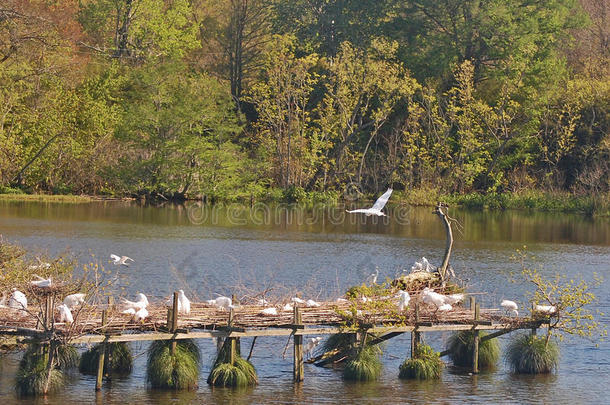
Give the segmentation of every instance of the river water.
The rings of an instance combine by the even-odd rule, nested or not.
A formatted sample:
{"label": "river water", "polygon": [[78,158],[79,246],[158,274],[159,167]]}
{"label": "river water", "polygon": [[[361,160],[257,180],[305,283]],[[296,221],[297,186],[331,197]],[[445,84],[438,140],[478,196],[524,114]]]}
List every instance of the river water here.
{"label": "river water", "polygon": [[[307,207],[256,204],[252,206],[228,205],[203,206],[197,203],[156,207],[127,202],[97,202],[81,204],[26,202],[0,202],[0,233],[8,240],[19,242],[37,255],[69,254],[82,264],[96,262],[119,273],[116,289],[129,295],[140,291],[159,301],[180,287],[196,300],[212,298],[217,294],[242,296],[267,290],[268,299],[300,292],[305,298],[335,298],[350,286],[361,282],[378,267],[381,279],[394,277],[425,255],[433,264],[440,264],[444,250],[444,229],[430,207],[390,206],[388,219],[347,215],[342,207]],[[568,339],[560,344],[561,361],[558,373],[548,376],[513,376],[502,362],[495,371],[475,375],[447,366],[439,382],[405,382],[398,379],[398,367],[410,351],[409,335],[392,338],[384,348],[384,374],[378,382],[362,384],[343,382],[340,371],[305,365],[305,383],[293,385],[290,347],[283,358],[286,338],[258,338],[252,359],[261,384],[249,390],[210,389],[205,382],[216,350],[211,341],[199,341],[204,361],[198,390],[189,392],[149,390],[145,382],[146,344],[131,344],[137,359],[131,376],[106,382],[102,393],[94,393],[95,378],[74,373],[64,391],[46,400],[18,399],[13,392],[14,377],[20,353],[5,355],[1,358],[0,398],[21,403],[195,403],[399,403],[609,403],[606,392],[610,370],[610,343]],[[595,274],[610,278],[610,221],[556,213],[464,211],[455,210],[450,213],[458,221],[452,263],[457,275],[486,307],[497,307],[503,297],[524,303],[528,285],[512,282],[521,266],[511,259],[519,248],[534,256],[532,263],[548,276],[556,273],[591,280]],[[610,294],[607,280],[593,290],[599,297],[598,310],[610,314]],[[132,256],[134,265],[117,269],[108,262],[109,253]],[[448,334],[436,333],[423,338],[437,350],[443,350]],[[607,329],[610,317],[602,314],[598,318]],[[242,347],[250,348],[250,339],[242,339]],[[503,348],[511,337],[499,338]]]}

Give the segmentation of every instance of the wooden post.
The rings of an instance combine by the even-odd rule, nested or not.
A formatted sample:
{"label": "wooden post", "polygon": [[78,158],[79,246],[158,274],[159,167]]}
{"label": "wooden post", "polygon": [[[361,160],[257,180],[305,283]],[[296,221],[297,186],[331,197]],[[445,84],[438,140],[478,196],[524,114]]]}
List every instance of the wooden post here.
{"label": "wooden post", "polygon": [[[171,332],[174,333],[176,332],[178,325],[178,292],[174,292],[173,297],[172,317],[171,328]],[[175,355],[176,346],[177,342],[174,338],[171,343],[171,355]]]}
{"label": "wooden post", "polygon": [[[472,371],[473,374],[478,374],[479,370],[478,360],[479,354],[479,331],[475,328],[473,331],[473,348]],[[477,302],[474,307],[474,325],[477,326],[479,319],[480,307]],[[472,304],[474,301],[474,297],[472,297],[471,302]]]}
{"label": "wooden post", "polygon": [[53,312],[52,297],[51,295],[47,295],[45,299],[45,304],[44,325],[44,329],[47,330],[51,328],[52,322]]}
{"label": "wooden post", "polygon": [[414,304],[415,316],[415,328],[413,332],[411,334],[411,358],[415,358],[416,352],[417,347],[420,343],[421,339],[421,332],[417,332],[417,328],[419,321],[419,306],[417,302]]}
{"label": "wooden post", "polygon": [[[95,390],[100,391],[102,386],[103,374],[104,370],[104,366],[106,347],[106,342],[101,342],[99,349],[99,353],[97,369],[96,382]],[[107,314],[106,310],[102,310],[102,327],[107,324]]]}
{"label": "wooden post", "polygon": [[453,238],[451,224],[448,217],[447,213],[443,212],[443,208],[449,209],[445,203],[438,202],[436,208],[435,213],[440,217],[443,222],[445,228],[446,234],[446,246],[442,264],[439,270],[439,273],[441,277],[441,281],[445,283],[447,279],[447,273],[449,266],[453,242]]}
{"label": "wooden post", "polygon": [[[294,382],[302,382],[304,379],[304,373],[303,350],[303,336],[295,334],[293,338],[294,342],[293,361],[293,374]],[[295,306],[293,316],[293,323],[296,325],[302,325],[302,318],[299,306]]]}
{"label": "wooden post", "polygon": [[[236,339],[235,337],[236,351],[240,356],[241,354],[241,341],[239,337],[237,337]],[[238,305],[239,303],[239,302],[236,295],[234,294],[233,293],[231,298],[233,306],[234,305]]]}

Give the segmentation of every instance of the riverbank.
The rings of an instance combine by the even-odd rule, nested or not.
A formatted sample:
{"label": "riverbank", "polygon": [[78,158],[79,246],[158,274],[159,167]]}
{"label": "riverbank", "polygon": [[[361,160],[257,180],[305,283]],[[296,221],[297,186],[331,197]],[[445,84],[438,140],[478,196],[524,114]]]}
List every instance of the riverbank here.
{"label": "riverbank", "polygon": [[[414,189],[402,191],[395,191],[390,204],[406,204],[416,206],[434,206],[437,201],[443,201],[449,204],[468,209],[479,210],[530,210],[550,212],[577,213],[597,217],[610,217],[610,193],[597,195],[576,195],[569,193],[553,193],[536,190],[532,190],[515,193],[494,193],[486,194],[478,193],[456,194],[446,194],[434,189]],[[315,204],[325,204],[334,205],[350,198],[335,191],[306,191],[300,188],[290,188],[285,190],[281,189],[271,189],[263,194],[246,198],[233,198],[225,201],[229,202],[261,202]],[[28,194],[20,193],[11,193],[9,194],[0,194],[0,201],[28,201],[74,203],[83,203],[104,200],[133,200],[133,197],[118,197],[75,195]],[[376,195],[359,195],[357,199],[361,201],[375,201]],[[213,203],[225,200],[215,199],[207,202]],[[199,198],[190,200],[202,200]]]}

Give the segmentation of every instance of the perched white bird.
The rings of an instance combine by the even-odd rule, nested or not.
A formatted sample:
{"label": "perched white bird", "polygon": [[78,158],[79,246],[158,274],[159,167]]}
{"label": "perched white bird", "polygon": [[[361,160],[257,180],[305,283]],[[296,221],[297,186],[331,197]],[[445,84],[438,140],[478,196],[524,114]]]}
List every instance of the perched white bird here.
{"label": "perched white bird", "polygon": [[64,322],[68,324],[70,324],[74,322],[73,316],[69,308],[65,304],[61,304],[57,306],[58,311],[59,309],[60,318],[60,322]]}
{"label": "perched white bird", "polygon": [[557,310],[555,306],[549,305],[535,305],[534,307],[534,311],[540,313],[544,314],[548,314],[548,315],[556,313]]}
{"label": "perched white bird", "polygon": [[400,290],[398,294],[399,302],[398,301],[399,311],[401,312],[405,310],[408,306],[411,298],[408,292]]}
{"label": "perched white bird", "polygon": [[134,315],[135,315],[136,311],[133,307],[131,307],[122,311],[123,314]]}
{"label": "perched white bird", "polygon": [[[178,293],[178,313],[181,314],[189,314],[191,308],[190,301],[186,296],[183,290],[179,290]],[[166,301],[166,306],[170,308],[173,307],[173,296],[169,296],[171,297]]]}
{"label": "perched white bird", "polygon": [[375,215],[378,216],[386,216],[381,210],[383,209],[389,199],[391,195],[393,190],[390,187],[383,195],[379,197],[371,208],[366,209],[346,210],[349,213],[363,213],[367,216]]}
{"label": "perched white bird", "polygon": [[311,299],[307,300],[306,303],[305,303],[307,307],[320,307],[321,305],[321,304]]}
{"label": "perched white bird", "polygon": [[375,273],[370,274],[367,278],[365,282],[366,285],[372,285],[376,284],[379,273],[379,271],[377,267],[376,266]]}
{"label": "perched white bird", "polygon": [[257,302],[258,305],[263,306],[269,305],[269,302],[264,298],[260,298],[262,299],[258,299]]}
{"label": "perched white bird", "polygon": [[13,289],[13,291],[10,297],[8,304],[9,308],[26,310],[28,306],[28,302],[26,296],[20,291],[16,289]]}
{"label": "perched white bird", "polygon": [[110,257],[113,261],[114,266],[115,265],[120,265],[129,266],[129,263],[126,262],[128,261],[134,262],[134,260],[127,256],[119,256],[115,254],[111,254]]}
{"label": "perched white bird", "polygon": [[71,310],[75,308],[79,305],[83,303],[85,298],[86,294],[82,293],[76,293],[66,296],[63,301],[63,302],[66,307]]}
{"label": "perched white bird", "polygon": [[223,296],[219,296],[218,298],[211,300],[209,300],[205,301],[209,304],[221,309],[227,310],[231,308],[232,306],[232,302],[231,298]]}
{"label": "perched white bird", "polygon": [[372,301],[372,299],[365,296],[363,296],[360,298],[361,302],[365,303],[371,301]]}
{"label": "perched white bird", "polygon": [[290,300],[294,303],[297,304],[305,304],[306,302],[306,301],[298,297],[294,297]]}
{"label": "perched white bird", "polygon": [[317,345],[321,342],[322,338],[320,337],[313,337],[315,338],[310,338],[305,346],[304,351],[304,352],[306,356],[310,356]]}
{"label": "perched white bird", "polygon": [[149,313],[145,307],[144,307],[140,309],[134,314],[134,321],[136,322],[140,322],[147,318],[149,315]]}
{"label": "perched white bird", "polygon": [[123,306],[127,309],[132,308],[138,311],[143,308],[146,308],[149,304],[149,302],[147,298],[144,294],[140,293],[137,294],[138,300],[136,301],[130,301],[124,298],[122,298],[123,302]]}
{"label": "perched white bird", "polygon": [[445,303],[452,305],[455,305],[460,303],[463,302],[464,298],[465,298],[465,294],[460,293],[458,294],[454,294],[446,295],[445,298]]}
{"label": "perched white bird", "polygon": [[39,257],[36,257],[37,260],[39,264],[37,265],[32,265],[28,266],[28,270],[49,269],[51,266],[51,264],[47,262],[43,262]]}
{"label": "perched white bird", "polygon": [[51,288],[52,284],[52,280],[50,276],[47,280],[39,276],[35,275],[38,279],[38,280],[31,281],[31,285],[35,286],[39,288]]}
{"label": "perched white bird", "polygon": [[288,303],[283,306],[282,311],[293,311],[294,309],[294,307],[289,303]]}
{"label": "perched white bird", "polygon": [[508,300],[502,300],[501,304],[500,304],[507,312],[511,312],[512,313],[516,316],[518,316],[518,310],[517,312],[518,307],[516,303],[514,301]]}
{"label": "perched white bird", "polygon": [[423,296],[422,301],[427,304],[436,306],[438,310],[445,302],[445,296],[441,294],[437,293],[426,287],[423,291]]}
{"label": "perched white bird", "polygon": [[445,303],[438,307],[438,311],[444,312],[451,311],[453,309],[451,304]]}
{"label": "perched white bird", "polygon": [[270,308],[266,308],[259,312],[260,315],[267,316],[273,316],[278,315],[277,309],[274,307],[268,307]]}
{"label": "perched white bird", "polygon": [[338,298],[337,297],[336,302],[338,302],[345,303],[350,301],[344,298]]}

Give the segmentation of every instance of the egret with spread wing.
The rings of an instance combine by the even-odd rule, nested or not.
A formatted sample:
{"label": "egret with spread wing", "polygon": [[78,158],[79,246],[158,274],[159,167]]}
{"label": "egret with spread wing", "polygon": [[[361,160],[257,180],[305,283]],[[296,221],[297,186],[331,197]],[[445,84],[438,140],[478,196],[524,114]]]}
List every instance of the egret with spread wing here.
{"label": "egret with spread wing", "polygon": [[127,256],[119,256],[115,254],[111,254],[110,257],[113,261],[114,266],[115,265],[120,265],[129,266],[129,263],[126,262],[128,261],[134,262],[134,260]]}
{"label": "egret with spread wing", "polygon": [[383,195],[379,197],[371,208],[366,209],[346,210],[349,213],[363,213],[367,216],[375,215],[378,216],[386,216],[381,210],[384,208],[390,197],[392,193],[393,189],[389,188]]}

